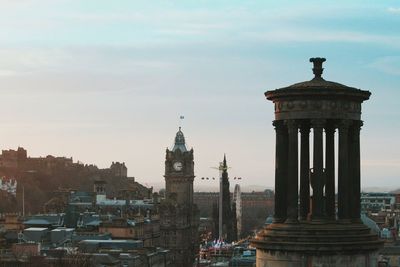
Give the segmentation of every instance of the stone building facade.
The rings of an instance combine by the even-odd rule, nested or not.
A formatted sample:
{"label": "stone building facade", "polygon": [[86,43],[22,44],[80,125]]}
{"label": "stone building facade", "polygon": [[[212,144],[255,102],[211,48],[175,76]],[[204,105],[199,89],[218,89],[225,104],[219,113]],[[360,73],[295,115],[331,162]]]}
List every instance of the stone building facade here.
{"label": "stone building facade", "polygon": [[172,150],[166,149],[165,171],[166,191],[165,199],[160,205],[160,217],[161,245],[171,251],[175,266],[192,266],[196,255],[198,252],[198,230],[199,220],[197,207],[193,202],[193,188],[194,172],[193,149],[187,150],[184,136],[180,128],[175,137],[175,143]]}

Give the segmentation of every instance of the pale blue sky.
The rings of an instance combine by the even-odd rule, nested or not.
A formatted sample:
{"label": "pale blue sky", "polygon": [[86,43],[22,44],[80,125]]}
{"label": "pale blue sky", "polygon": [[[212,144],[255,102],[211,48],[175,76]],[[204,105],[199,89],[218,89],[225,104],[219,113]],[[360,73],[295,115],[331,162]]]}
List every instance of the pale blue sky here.
{"label": "pale blue sky", "polygon": [[218,175],[209,167],[217,165],[225,152],[232,167],[231,176],[241,176],[243,184],[273,186],[274,156],[273,106],[263,96],[264,91],[281,87],[312,78],[309,57],[326,56],[324,78],[371,91],[373,97],[363,105],[362,156],[362,186],[400,186],[400,125],[399,121],[400,73],[400,3],[395,1],[254,1],[116,1],[0,0],[0,90],[2,102],[0,137],[2,149],[26,147],[30,156],[63,155],[105,168],[113,161],[126,161],[130,176],[135,176],[139,182],[150,184],[163,184],[165,148],[171,145],[178,126],[179,114],[185,115],[183,130],[190,146],[194,146],[197,177]]}

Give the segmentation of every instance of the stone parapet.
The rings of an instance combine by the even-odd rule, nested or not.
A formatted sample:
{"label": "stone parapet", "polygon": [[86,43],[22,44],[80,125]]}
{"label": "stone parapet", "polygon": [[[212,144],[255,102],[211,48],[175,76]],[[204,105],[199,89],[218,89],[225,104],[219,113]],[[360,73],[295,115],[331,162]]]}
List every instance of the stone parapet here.
{"label": "stone parapet", "polygon": [[273,223],[258,233],[257,237],[251,241],[259,250],[268,251],[280,251],[305,253],[318,255],[366,253],[369,251],[375,251],[383,246],[383,241],[380,240],[377,235],[372,233],[368,227],[361,223],[356,224],[352,223],[347,224],[343,224],[335,222],[314,223],[309,222],[305,223],[292,224],[278,223]]}

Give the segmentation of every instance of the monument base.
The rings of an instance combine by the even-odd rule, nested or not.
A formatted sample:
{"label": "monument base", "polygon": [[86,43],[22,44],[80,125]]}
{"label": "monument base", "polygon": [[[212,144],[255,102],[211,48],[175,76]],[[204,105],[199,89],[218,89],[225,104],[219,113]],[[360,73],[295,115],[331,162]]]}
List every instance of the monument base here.
{"label": "monument base", "polygon": [[252,240],[252,245],[257,248],[257,257],[256,266],[259,267],[376,267],[378,260],[377,252],[383,245],[383,243],[376,234],[372,233],[368,227],[361,223],[341,223],[335,221],[331,222],[307,222],[295,224],[273,223],[258,233],[255,239]]}
{"label": "monument base", "polygon": [[285,252],[265,251],[257,248],[257,254],[256,267],[377,267],[378,257],[377,253],[370,252],[370,253],[354,255],[311,255],[303,254],[292,252]]}

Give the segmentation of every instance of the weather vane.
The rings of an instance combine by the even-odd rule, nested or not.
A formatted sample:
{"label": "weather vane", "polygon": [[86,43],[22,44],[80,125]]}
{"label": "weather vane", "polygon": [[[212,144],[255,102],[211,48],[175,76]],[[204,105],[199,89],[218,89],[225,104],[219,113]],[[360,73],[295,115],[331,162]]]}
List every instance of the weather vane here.
{"label": "weather vane", "polygon": [[183,123],[184,117],[184,115],[180,115],[179,118],[179,128],[181,128]]}

